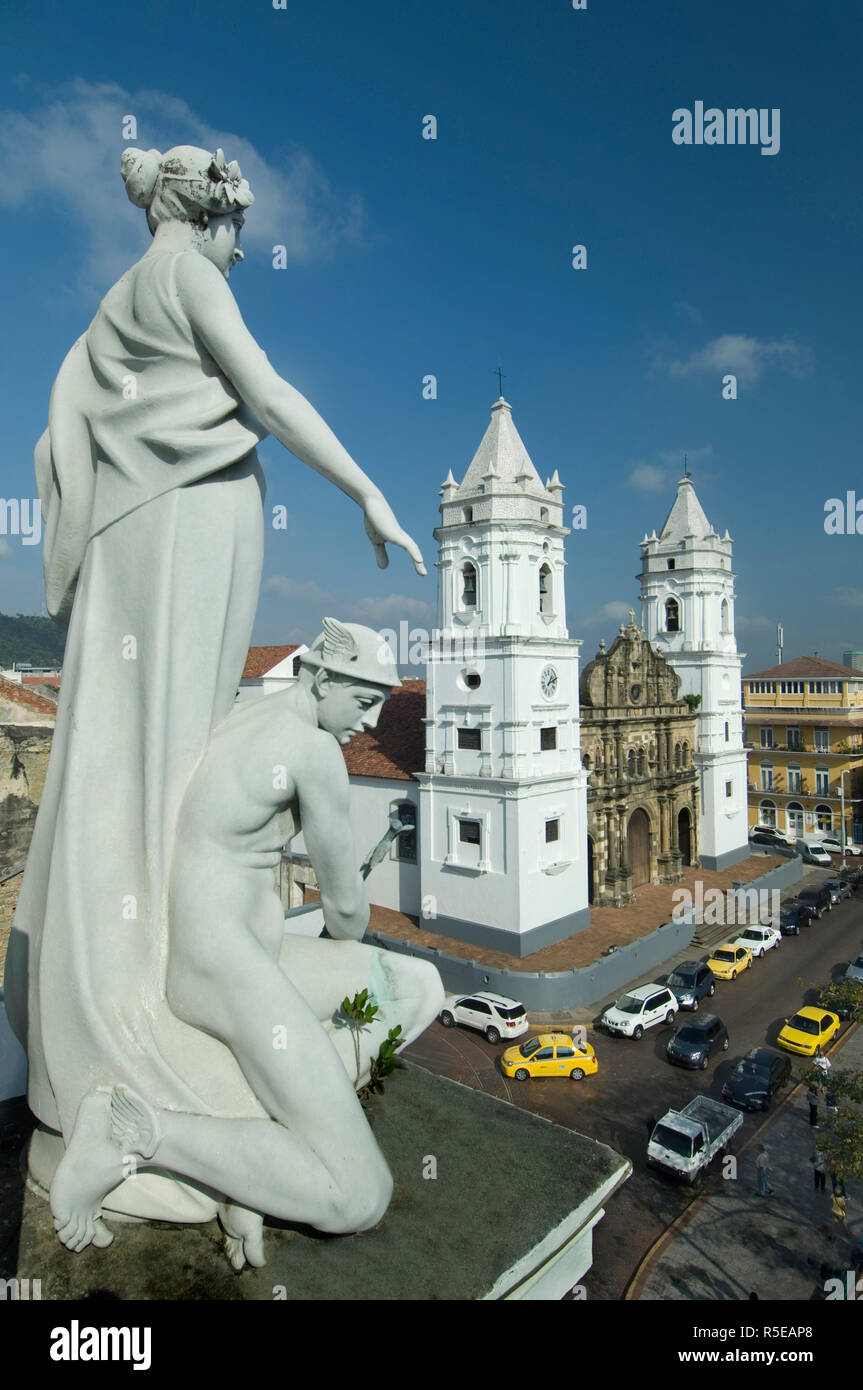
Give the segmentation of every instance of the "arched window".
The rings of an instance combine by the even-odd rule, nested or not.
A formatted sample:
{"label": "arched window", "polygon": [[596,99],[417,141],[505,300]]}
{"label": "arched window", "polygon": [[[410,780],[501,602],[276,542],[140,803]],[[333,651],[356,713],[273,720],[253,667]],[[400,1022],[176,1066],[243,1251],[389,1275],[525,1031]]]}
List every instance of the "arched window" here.
{"label": "arched window", "polygon": [[539,570],[539,610],[541,614],[552,614],[552,573],[550,567],[544,563]]}
{"label": "arched window", "polygon": [[635,753],[633,749],[629,749],[627,757],[627,773],[630,778],[634,777],[635,773]]}
{"label": "arched window", "polygon": [[681,745],[677,742],[674,749],[674,765],[677,770],[681,767]]}
{"label": "arched window", "polygon": [[644,774],[644,768],[645,764],[644,749],[639,747],[637,754],[637,775],[641,778]]}
{"label": "arched window", "polygon": [[804,832],[804,815],[802,806],[798,803],[792,802],[787,805],[786,809],[787,829],[796,836],[801,836]]}
{"label": "arched window", "polygon": [[727,635],[730,631],[730,611],[729,604],[727,599],[722,599],[720,614],[721,622],[721,632]]}
{"label": "arched window", "polygon": [[833,827],[833,814],[831,808],[826,805],[817,805],[815,809],[816,826],[819,831],[832,831]]}
{"label": "arched window", "polygon": [[770,800],[764,799],[759,804],[759,824],[768,827],[776,828],[776,805]]}
{"label": "arched window", "polygon": [[688,742],[684,742],[682,745],[681,756],[682,767],[686,768],[688,766],[689,754]]}
{"label": "arched window", "polygon": [[462,569],[462,603],[464,607],[475,607],[477,602],[477,573],[476,568],[472,562],[466,560]]}
{"label": "arched window", "polygon": [[541,523],[548,523],[549,519],[549,511],[547,507],[540,507],[540,519]]}
{"label": "arched window", "polygon": [[679,604],[677,600],[671,597],[666,600],[665,606],[666,632],[676,632],[680,630]]}
{"label": "arched window", "polygon": [[584,754],[582,758],[582,765],[584,770],[590,771],[592,766],[590,757],[588,754]]}

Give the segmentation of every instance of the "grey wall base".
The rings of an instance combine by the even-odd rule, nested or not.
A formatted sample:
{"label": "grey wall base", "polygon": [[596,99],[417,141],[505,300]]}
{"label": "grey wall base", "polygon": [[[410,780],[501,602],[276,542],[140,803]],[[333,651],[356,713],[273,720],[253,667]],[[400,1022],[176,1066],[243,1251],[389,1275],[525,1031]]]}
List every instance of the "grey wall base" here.
{"label": "grey wall base", "polygon": [[[437,966],[447,990],[458,992],[486,989],[521,1001],[529,1011],[550,1013],[586,1007],[620,990],[689,945],[695,930],[693,920],[664,924],[646,936],[601,958],[589,966],[562,972],[529,972],[492,966],[451,956],[440,948],[429,948],[369,931],[365,939],[373,944],[429,960]],[[798,856],[747,883],[746,888],[767,891],[784,888],[799,881],[802,873],[802,864]]]}
{"label": "grey wall base", "polygon": [[519,958],[523,958],[543,948],[569,938],[587,929],[590,924],[590,910],[586,907],[577,911],[523,933],[518,933],[490,926],[444,916],[435,917],[428,925],[436,933],[485,950],[498,951]]}
{"label": "grey wall base", "polygon": [[717,872],[721,871],[743,861],[751,856],[751,849],[747,841],[740,847],[717,856],[712,856],[701,853],[699,859],[701,867],[708,871]]}

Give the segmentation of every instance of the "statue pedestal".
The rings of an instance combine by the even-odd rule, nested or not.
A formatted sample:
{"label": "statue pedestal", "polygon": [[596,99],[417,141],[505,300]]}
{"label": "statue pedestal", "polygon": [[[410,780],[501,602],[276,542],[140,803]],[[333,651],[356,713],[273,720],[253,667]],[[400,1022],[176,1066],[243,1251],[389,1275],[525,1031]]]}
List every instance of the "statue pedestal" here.
{"label": "statue pedestal", "polygon": [[385,1093],[370,1102],[367,1116],[394,1175],[395,1188],[391,1206],[377,1229],[355,1236],[329,1237],[268,1222],[266,1237],[267,1267],[235,1274],[229,1269],[216,1223],[181,1226],[151,1222],[114,1222],[115,1240],[108,1249],[71,1254],[57,1242],[46,1201],[31,1187],[24,1199],[17,1269],[18,1278],[40,1278],[42,1299],[82,1299],[98,1290],[124,1299],[185,1300],[557,1300],[582,1280],[592,1264],[592,1230],[604,1213],[603,1205],[630,1173],[630,1163],[611,1149],[504,1102],[433,1075],[408,1062],[387,1081]]}

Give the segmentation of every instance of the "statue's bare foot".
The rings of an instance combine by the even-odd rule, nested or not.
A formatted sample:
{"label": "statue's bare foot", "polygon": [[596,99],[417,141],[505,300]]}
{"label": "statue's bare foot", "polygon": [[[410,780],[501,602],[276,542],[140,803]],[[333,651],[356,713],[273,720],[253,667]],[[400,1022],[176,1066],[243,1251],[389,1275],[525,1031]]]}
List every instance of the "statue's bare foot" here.
{"label": "statue's bare foot", "polygon": [[238,1204],[224,1203],[218,1206],[219,1220],[225,1234],[225,1248],[231,1266],[237,1271],[242,1270],[245,1264],[258,1268],[263,1267],[266,1262],[264,1251],[262,1215]]}
{"label": "statue's bare foot", "polygon": [[111,1243],[114,1237],[100,1217],[101,1205],[105,1196],[123,1180],[122,1154],[112,1139],[108,1094],[103,1091],[94,1091],[85,1096],[80,1105],[70,1141],[54,1175],[50,1191],[50,1205],[58,1238],[69,1249],[78,1253],[91,1243],[103,1248]]}

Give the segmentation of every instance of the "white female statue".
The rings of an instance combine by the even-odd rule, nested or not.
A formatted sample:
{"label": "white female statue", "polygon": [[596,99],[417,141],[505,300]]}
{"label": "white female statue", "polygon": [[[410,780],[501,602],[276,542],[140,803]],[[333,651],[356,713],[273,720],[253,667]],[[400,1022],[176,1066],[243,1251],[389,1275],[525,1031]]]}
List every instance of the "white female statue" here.
{"label": "white female statue", "polygon": [[[236,164],[196,147],[180,146],[167,152],[126,150],[121,167],[130,200],[146,210],[154,244],[105,296],[91,325],[66,357],[52,391],[48,429],[36,449],[36,471],[45,522],[44,562],[48,611],[69,629],[51,758],[10,941],[6,970],[6,1004],[11,1023],[29,1053],[29,1103],[41,1123],[30,1165],[45,1185],[73,1130],[84,1096],[119,1086],[135,1088],[155,1107],[192,1116],[264,1114],[263,1108],[242,1110],[235,1094],[219,1109],[223,1044],[178,1022],[165,1004],[169,876],[180,802],[214,730],[230,712],[250,640],[262,564],[264,481],[254,447],[269,433],[360,504],[379,565],[387,565],[386,543],[401,545],[424,574],[421,554],[383,498],[308,402],[274,371],[244,323],[227,283],[252,195]],[[116,1207],[145,1215],[201,1220],[200,1193],[175,1182],[143,1176]],[[188,1071],[184,1030],[211,1048],[199,1077]],[[108,1232],[91,1222],[79,1242],[107,1243]]]}

